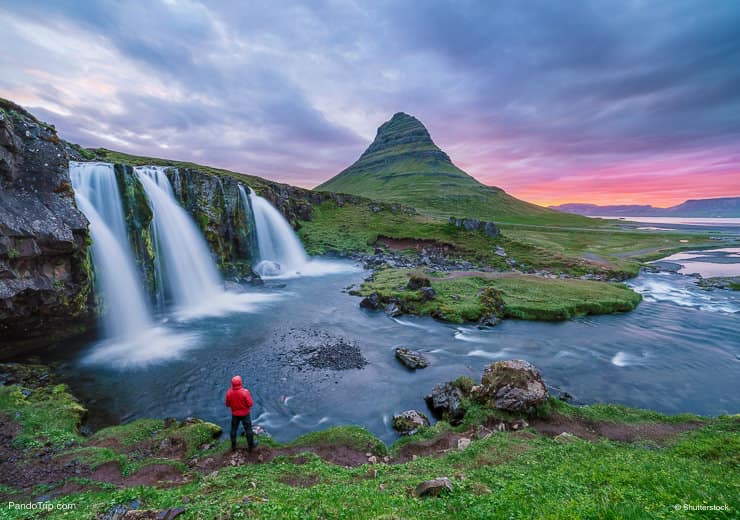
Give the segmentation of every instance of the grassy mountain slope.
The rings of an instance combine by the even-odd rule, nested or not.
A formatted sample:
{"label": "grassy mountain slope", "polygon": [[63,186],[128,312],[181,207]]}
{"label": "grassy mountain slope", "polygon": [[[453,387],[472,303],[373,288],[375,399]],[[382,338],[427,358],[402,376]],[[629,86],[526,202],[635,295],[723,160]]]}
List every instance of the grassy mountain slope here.
{"label": "grassy mountain slope", "polygon": [[436,146],[424,125],[414,117],[401,112],[379,127],[375,140],[355,163],[331,179],[315,188],[319,190],[348,193],[376,199],[410,205],[430,215],[443,216],[460,216],[492,220],[502,220],[525,223],[540,223],[581,226],[594,223],[585,218],[561,213],[516,199],[499,188],[484,185],[453,164],[448,155]]}

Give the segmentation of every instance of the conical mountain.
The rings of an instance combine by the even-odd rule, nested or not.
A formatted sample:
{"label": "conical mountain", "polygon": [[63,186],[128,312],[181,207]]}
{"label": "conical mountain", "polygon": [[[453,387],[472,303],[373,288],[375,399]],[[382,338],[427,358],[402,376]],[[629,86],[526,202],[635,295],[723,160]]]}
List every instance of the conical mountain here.
{"label": "conical mountain", "polygon": [[508,195],[501,189],[484,185],[453,164],[449,156],[436,145],[424,125],[416,117],[400,112],[379,127],[375,139],[356,162],[331,179],[320,185],[315,189],[360,195],[373,199],[406,204],[426,213],[441,216],[460,216],[488,219],[504,217],[531,217],[541,215],[569,217],[554,211],[525,202]]}

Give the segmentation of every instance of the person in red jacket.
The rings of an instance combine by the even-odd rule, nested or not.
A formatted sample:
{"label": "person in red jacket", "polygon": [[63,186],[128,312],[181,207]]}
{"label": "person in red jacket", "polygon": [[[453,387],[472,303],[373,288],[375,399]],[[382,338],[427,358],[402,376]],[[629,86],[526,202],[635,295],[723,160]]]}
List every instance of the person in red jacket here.
{"label": "person in red jacket", "polygon": [[243,426],[247,437],[248,445],[248,450],[251,452],[256,445],[252,428],[250,414],[251,408],[254,403],[250,393],[247,389],[243,387],[241,376],[237,375],[231,379],[231,388],[227,391],[225,399],[225,405],[231,408],[232,415],[230,435],[232,452],[236,449],[237,432],[240,422]]}

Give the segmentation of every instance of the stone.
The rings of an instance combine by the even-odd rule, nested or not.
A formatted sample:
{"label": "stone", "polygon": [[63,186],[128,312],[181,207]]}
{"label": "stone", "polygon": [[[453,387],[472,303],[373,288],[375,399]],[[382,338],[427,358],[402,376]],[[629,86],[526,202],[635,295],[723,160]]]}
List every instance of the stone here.
{"label": "stone", "polygon": [[411,369],[417,369],[426,368],[429,364],[428,360],[419,352],[410,350],[406,348],[399,347],[395,349],[395,355],[398,360],[407,367]]}
{"label": "stone", "polygon": [[425,481],[417,485],[414,490],[414,495],[419,498],[428,497],[437,497],[445,493],[452,492],[454,488],[449,478],[445,477],[439,477],[434,479]]}
{"label": "stone", "polygon": [[431,393],[425,397],[425,401],[434,414],[445,419],[453,425],[457,425],[461,423],[465,415],[466,411],[462,406],[462,402],[463,394],[461,389],[456,386],[451,382],[435,385]]}
{"label": "stone", "polygon": [[375,455],[368,457],[368,463],[371,464],[376,464],[378,463],[378,459]]}
{"label": "stone", "polygon": [[397,317],[403,315],[403,311],[398,303],[392,302],[386,306],[385,311],[386,314],[391,317]]}
{"label": "stone", "polygon": [[483,388],[477,396],[482,400],[497,409],[513,412],[527,412],[546,401],[550,395],[538,369],[528,362],[523,360],[507,360],[493,363],[484,369],[481,383]]}
{"label": "stone", "polygon": [[408,290],[418,290],[424,287],[428,287],[432,284],[429,279],[425,274],[414,272],[409,275],[409,280],[406,286]]}
{"label": "stone", "polygon": [[457,449],[461,451],[466,449],[471,443],[471,439],[464,437],[457,440]]}
{"label": "stone", "polygon": [[422,427],[428,427],[430,424],[428,417],[420,411],[414,410],[408,410],[393,416],[393,428],[397,431],[405,435],[413,435]]}
{"label": "stone", "polygon": [[558,395],[558,399],[564,402],[570,402],[573,400],[573,396],[570,393],[566,392],[562,392]]}
{"label": "stone", "polygon": [[499,246],[496,246],[494,253],[495,254],[498,256],[505,257],[507,256],[507,254],[503,247]]}
{"label": "stone", "polygon": [[577,437],[571,433],[567,432],[562,432],[553,439],[554,441],[562,444],[569,443],[573,442],[578,440],[578,437]]}
{"label": "stone", "polygon": [[431,287],[422,287],[421,290],[421,302],[426,302],[432,300],[436,298],[436,291]]}
{"label": "stone", "polygon": [[380,297],[377,292],[375,292],[362,299],[359,307],[371,310],[377,310],[381,308],[383,304],[380,300]]}

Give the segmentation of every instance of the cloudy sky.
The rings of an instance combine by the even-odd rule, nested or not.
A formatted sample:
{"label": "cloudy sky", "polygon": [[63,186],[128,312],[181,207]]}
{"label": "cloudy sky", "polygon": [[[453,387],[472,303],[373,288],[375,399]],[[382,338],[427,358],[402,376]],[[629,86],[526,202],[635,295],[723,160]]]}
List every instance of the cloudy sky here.
{"label": "cloudy sky", "polygon": [[431,1],[219,1],[144,0],[84,2],[80,0],[0,1],[0,96],[12,99],[56,126],[63,137],[80,144],[215,165],[311,188],[354,162],[373,138],[377,127],[395,112],[405,111],[418,117],[456,164],[486,184],[499,186],[518,197],[542,204],[571,202],[675,204],[689,198],[740,196],[740,2],[732,0],[696,1],[593,0]]}

